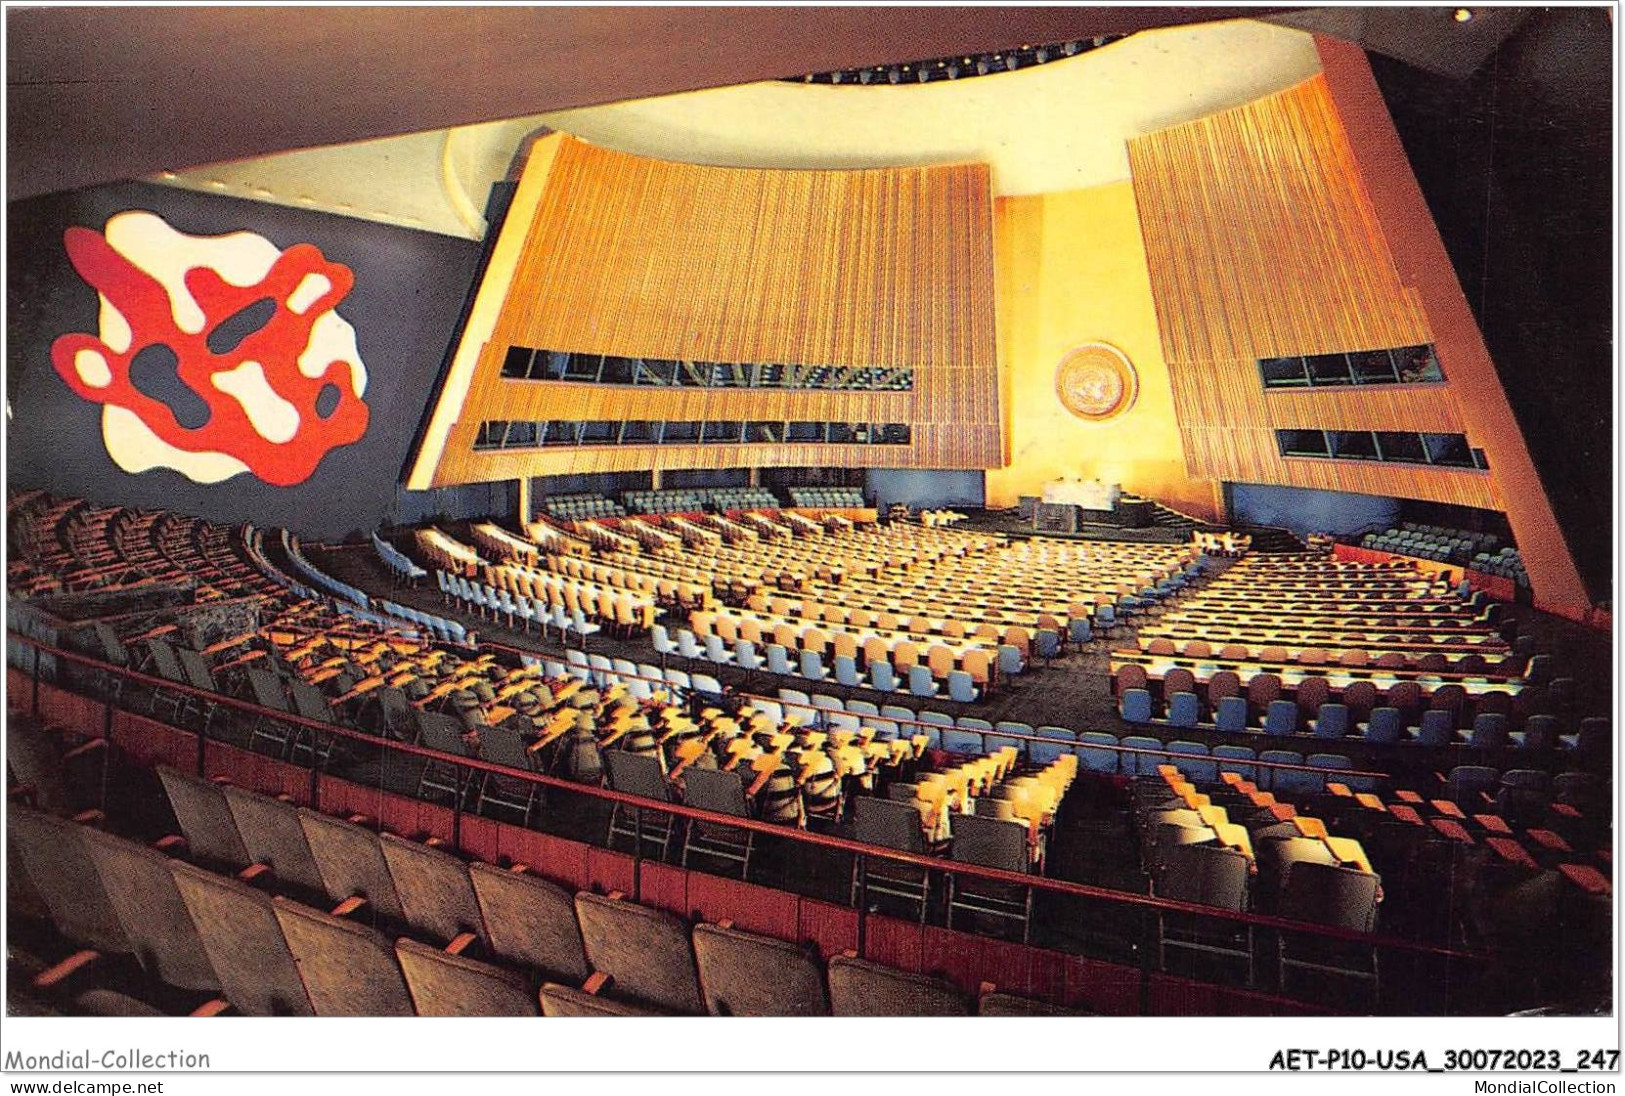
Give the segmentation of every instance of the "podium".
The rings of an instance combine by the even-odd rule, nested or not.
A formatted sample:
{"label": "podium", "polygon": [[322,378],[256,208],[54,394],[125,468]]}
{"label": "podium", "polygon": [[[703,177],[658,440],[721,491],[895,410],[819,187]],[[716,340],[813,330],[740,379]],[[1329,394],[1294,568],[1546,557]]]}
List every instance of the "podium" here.
{"label": "podium", "polygon": [[1155,505],[1148,500],[1122,492],[1119,485],[1067,480],[1057,480],[1045,485],[1041,498],[1024,497],[1021,501],[1035,532],[1076,533],[1084,526],[1101,526],[1121,528],[1144,528],[1154,524]]}
{"label": "podium", "polygon": [[1078,530],[1080,507],[1069,503],[1036,502],[1033,508],[1032,516],[1033,530],[1037,532],[1049,532],[1076,533]]}

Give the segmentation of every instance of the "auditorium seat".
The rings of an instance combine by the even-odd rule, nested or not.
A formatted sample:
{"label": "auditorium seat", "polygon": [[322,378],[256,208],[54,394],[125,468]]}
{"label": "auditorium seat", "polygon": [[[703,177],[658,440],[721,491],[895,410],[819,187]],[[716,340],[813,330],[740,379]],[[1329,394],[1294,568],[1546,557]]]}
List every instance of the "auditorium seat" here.
{"label": "auditorium seat", "polygon": [[1125,775],[1154,776],[1158,765],[1166,763],[1166,759],[1162,752],[1163,744],[1160,739],[1147,736],[1124,736],[1119,743],[1126,751],[1130,750],[1143,752],[1122,752],[1118,755],[1121,770]]}
{"label": "auditorium seat", "polygon": [[1124,721],[1132,723],[1150,723],[1153,718],[1151,698],[1149,691],[1143,688],[1130,688],[1120,693],[1120,716]]}
{"label": "auditorium seat", "polygon": [[301,807],[298,816],[312,855],[324,885],[327,902],[337,904],[351,898],[363,899],[366,905],[360,919],[385,932],[405,926],[405,916],[377,834],[355,823]]}
{"label": "auditorium seat", "polygon": [[955,989],[934,978],[907,973],[857,958],[853,953],[831,956],[827,965],[831,1013],[835,1016],[883,1017],[888,1016],[964,1016],[971,1012],[967,999]]}
{"label": "auditorium seat", "polygon": [[1199,719],[1199,704],[1197,696],[1193,691],[1179,691],[1171,694],[1168,702],[1167,721],[1170,726],[1178,728],[1191,728],[1197,726]]}
{"label": "auditorium seat", "polygon": [[1453,745],[1456,741],[1453,712],[1443,709],[1431,709],[1422,713],[1420,726],[1417,732],[1417,742],[1422,746],[1435,748]]}
{"label": "auditorium seat", "polygon": [[1085,1012],[1066,1009],[1026,997],[1007,993],[990,991],[982,993],[978,1001],[977,1015],[998,1017],[1067,1016],[1089,1015]]}
{"label": "auditorium seat", "polygon": [[[671,801],[673,794],[658,757],[631,753],[621,749],[605,749],[602,753],[609,786],[614,791],[661,801]],[[676,822],[675,816],[661,811],[643,811],[637,807],[617,802],[611,811],[607,840],[612,847],[618,837],[629,837],[635,842],[640,840],[658,850],[657,855],[663,858],[673,838]]]}
{"label": "auditorium seat", "polygon": [[714,1016],[828,1016],[830,1011],[819,964],[795,945],[734,929],[729,925],[700,923],[693,928],[692,939],[703,999],[708,1013]]}
{"label": "auditorium seat", "polygon": [[223,997],[238,1011],[249,1016],[311,1016],[312,1006],[274,910],[270,896],[229,877],[218,875],[192,864],[176,860],[170,864],[179,891],[221,985]]}
{"label": "auditorium seat", "polygon": [[418,1016],[468,1017],[540,1016],[540,1003],[522,977],[498,967],[426,945],[407,937],[396,941],[396,954]]}
{"label": "auditorium seat", "polygon": [[493,959],[529,971],[536,980],[559,980],[579,985],[591,973],[576,916],[573,897],[569,891],[516,866],[506,870],[484,862],[469,865],[470,878],[488,934],[487,946]]}
{"label": "auditorium seat", "polygon": [[137,954],[89,851],[79,837],[79,824],[40,812],[14,801],[7,806],[7,834],[9,855],[15,855],[56,928],[72,942],[107,955],[130,956]]}
{"label": "auditorium seat", "polygon": [[581,893],[575,899],[577,915],[588,957],[594,971],[609,977],[605,994],[615,1000],[676,1015],[702,1015],[705,1011],[687,927],[671,915],[612,897]]}
{"label": "auditorium seat", "polygon": [[401,906],[403,918],[410,931],[440,946],[457,944],[466,935],[482,945],[485,939],[485,928],[466,865],[456,857],[427,845],[386,832],[378,835],[379,843]]}
{"label": "auditorium seat", "polygon": [[[1291,919],[1367,933],[1375,930],[1380,878],[1369,872],[1334,864],[1307,861],[1297,863],[1284,880],[1278,913]],[[1351,977],[1370,982],[1369,999],[1373,1005],[1378,1000],[1376,951],[1370,946],[1287,932],[1279,935],[1278,954],[1283,987],[1291,988],[1290,975],[1295,971],[1311,971],[1322,976]]]}
{"label": "auditorium seat", "polygon": [[1298,707],[1293,701],[1277,699],[1269,701],[1265,715],[1262,730],[1265,735],[1280,736],[1292,735],[1297,731]]}
{"label": "auditorium seat", "polygon": [[1364,725],[1363,738],[1368,742],[1383,745],[1398,743],[1403,740],[1405,731],[1402,714],[1399,709],[1385,706],[1372,709],[1368,723]]}
{"label": "auditorium seat", "polygon": [[[1214,907],[1231,912],[1246,912],[1250,907],[1249,891],[1250,859],[1243,851],[1209,842],[1171,844],[1163,850],[1154,885],[1154,893],[1160,897]],[[1168,949],[1222,956],[1245,961],[1243,985],[1253,985],[1253,931],[1250,925],[1165,912],[1159,915],[1159,944],[1162,966],[1166,970]]]}
{"label": "auditorium seat", "polygon": [[[688,821],[681,863],[687,867],[694,856],[738,864],[741,877],[748,878],[750,861],[754,848],[756,834],[750,831],[692,819]],[[749,817],[744,782],[739,773],[699,768],[687,770],[684,779],[684,801],[688,806],[736,817]]]}
{"label": "auditorium seat", "polygon": [[1220,697],[1215,712],[1215,729],[1221,732],[1232,733],[1244,733],[1247,729],[1248,708],[1246,700],[1237,694]]}
{"label": "auditorium seat", "polygon": [[[94,865],[105,892],[139,960],[149,976],[162,985],[204,997],[213,997],[221,987],[170,869],[170,858],[142,844],[84,825],[75,831]],[[65,839],[58,848],[72,849],[72,842]]]}
{"label": "auditorium seat", "polygon": [[927,665],[917,663],[909,668],[908,681],[909,691],[912,696],[928,698],[937,696],[940,691],[940,685],[933,679],[930,669]]}
{"label": "auditorium seat", "polygon": [[1315,738],[1340,739],[1349,733],[1350,714],[1349,709],[1341,703],[1324,703],[1319,706],[1317,717],[1309,724]]}
{"label": "auditorium seat", "polygon": [[606,997],[600,994],[555,983],[546,983],[541,987],[540,1000],[542,1015],[546,1017],[555,1017],[660,1016],[659,1012],[635,1007]]}
{"label": "auditorium seat", "polygon": [[411,1016],[415,1010],[398,962],[395,949],[387,937],[367,927],[279,897],[272,900],[272,909],[304,986],[314,1016]]}
{"label": "auditorium seat", "polygon": [[[861,842],[915,855],[926,855],[924,825],[920,811],[913,798],[902,802],[861,795],[853,801],[854,838]],[[876,858],[854,858],[851,900],[856,905],[864,895],[879,895],[903,899],[916,909],[921,922],[925,921],[930,891],[930,879],[926,869]]]}
{"label": "auditorium seat", "polygon": [[324,892],[323,882],[303,831],[297,809],[292,803],[264,796],[227,784],[220,788],[247,854],[246,862],[265,866],[279,892],[293,895],[303,901],[319,901]]}
{"label": "auditorium seat", "polygon": [[189,859],[211,870],[234,872],[248,867],[252,861],[240,835],[232,810],[220,785],[161,765],[156,769],[184,838]]}
{"label": "auditorium seat", "polygon": [[[1025,874],[1031,867],[1028,827],[1020,822],[986,818],[973,815],[959,815],[954,821],[950,854],[955,861]],[[949,928],[955,927],[955,911],[1012,922],[1019,927],[1021,940],[1025,943],[1029,935],[1033,898],[1031,889],[1017,885],[992,883],[949,875],[947,900]]]}
{"label": "auditorium seat", "polygon": [[[1084,731],[1078,734],[1079,745],[1077,753],[1084,768],[1092,772],[1104,774],[1116,774],[1120,768],[1118,747],[1119,741],[1117,737],[1106,732]],[[1137,767],[1123,769],[1130,773],[1137,771]]]}

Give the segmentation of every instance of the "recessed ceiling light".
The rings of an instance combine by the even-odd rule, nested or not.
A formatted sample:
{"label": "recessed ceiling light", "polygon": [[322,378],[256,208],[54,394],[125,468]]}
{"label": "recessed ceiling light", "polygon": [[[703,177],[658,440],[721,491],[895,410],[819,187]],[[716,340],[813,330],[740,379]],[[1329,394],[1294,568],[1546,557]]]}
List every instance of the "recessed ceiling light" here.
{"label": "recessed ceiling light", "polygon": [[1453,16],[1454,20],[1459,23],[1465,23],[1473,19],[1474,15],[1472,9],[1463,8],[1459,8],[1454,11]]}

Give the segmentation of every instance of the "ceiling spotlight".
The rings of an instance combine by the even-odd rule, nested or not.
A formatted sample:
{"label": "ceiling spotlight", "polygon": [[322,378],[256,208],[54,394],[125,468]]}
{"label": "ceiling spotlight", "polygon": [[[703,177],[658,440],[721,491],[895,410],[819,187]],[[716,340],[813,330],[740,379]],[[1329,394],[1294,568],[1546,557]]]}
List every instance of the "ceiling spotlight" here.
{"label": "ceiling spotlight", "polygon": [[1459,23],[1465,23],[1470,21],[1474,18],[1474,14],[1471,9],[1463,8],[1459,8],[1454,11],[1453,16],[1454,20]]}

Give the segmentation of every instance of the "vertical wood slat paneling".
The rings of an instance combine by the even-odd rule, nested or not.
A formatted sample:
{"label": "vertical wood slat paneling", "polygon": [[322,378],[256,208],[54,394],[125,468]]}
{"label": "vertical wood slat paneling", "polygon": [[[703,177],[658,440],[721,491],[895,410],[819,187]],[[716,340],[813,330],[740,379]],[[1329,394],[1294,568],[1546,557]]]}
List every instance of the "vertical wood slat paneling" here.
{"label": "vertical wood slat paneling", "polygon": [[1166,355],[1171,362],[1197,362],[1410,345],[1430,341],[1429,328],[1414,291],[1402,284],[1322,77],[1240,107],[1130,140],[1129,153],[1136,195],[1146,227],[1146,246]]}
{"label": "vertical wood slat paneling", "polygon": [[[801,464],[859,466],[984,467],[1000,463],[1002,449],[996,357],[991,190],[987,165],[812,171],[718,168],[648,160],[562,137],[532,222],[504,229],[526,233],[522,256],[435,476],[436,485],[568,472]],[[915,371],[915,389],[907,393],[797,390],[662,390],[503,381],[499,370],[508,345],[634,356],[815,365],[908,367]],[[911,446],[745,446],[588,448],[496,453],[471,451],[481,420],[659,419],[905,422],[915,427]]]}
{"label": "vertical wood slat paneling", "polygon": [[1493,473],[1371,462],[1282,458],[1274,430],[1300,428],[1469,433],[1449,383],[1266,391],[1259,373],[1258,358],[1432,343],[1431,329],[1415,289],[1403,284],[1324,76],[1234,109],[1133,139],[1128,147],[1158,318],[1189,475],[1218,480],[1275,484],[1421,499],[1498,510],[1503,504]]}

